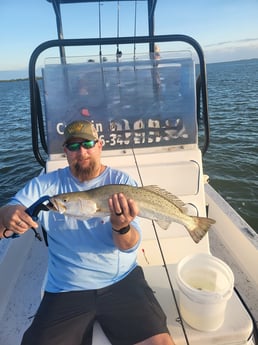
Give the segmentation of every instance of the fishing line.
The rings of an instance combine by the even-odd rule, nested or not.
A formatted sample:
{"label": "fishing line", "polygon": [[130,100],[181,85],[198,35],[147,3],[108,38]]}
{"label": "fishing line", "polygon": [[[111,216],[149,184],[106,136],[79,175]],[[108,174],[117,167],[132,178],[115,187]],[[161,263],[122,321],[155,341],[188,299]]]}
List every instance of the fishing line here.
{"label": "fishing line", "polygon": [[157,230],[156,227],[156,225],[154,221],[152,221],[152,223],[154,231],[158,245],[162,259],[164,268],[165,268],[166,273],[169,284],[174,300],[179,317],[179,321],[181,325],[186,342],[187,345],[190,345],[187,335],[186,331],[182,317],[176,297],[172,281],[170,277],[164,254],[163,253]]}
{"label": "fishing line", "polygon": [[134,141],[132,144],[132,151],[134,159],[134,160],[137,170],[141,185],[143,188],[143,181],[139,167],[136,157],[134,149]]}
{"label": "fishing line", "polygon": [[[176,307],[179,317],[180,322],[183,332],[185,339],[187,345],[190,345],[187,335],[186,331],[182,317],[176,297],[172,281],[170,277],[166,261],[163,252],[160,240],[158,234],[155,222],[153,220],[152,223],[156,239],[162,259],[163,265],[165,269],[168,281],[173,297]],[[141,185],[143,188],[143,181],[138,163],[135,152],[133,142],[132,145],[132,151],[134,159]]]}

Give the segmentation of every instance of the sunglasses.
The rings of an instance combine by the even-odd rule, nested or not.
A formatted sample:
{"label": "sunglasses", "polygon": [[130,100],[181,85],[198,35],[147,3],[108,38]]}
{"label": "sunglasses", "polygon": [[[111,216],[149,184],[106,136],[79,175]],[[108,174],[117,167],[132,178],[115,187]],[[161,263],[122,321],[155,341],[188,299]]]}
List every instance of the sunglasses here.
{"label": "sunglasses", "polygon": [[98,141],[99,140],[93,141],[95,140],[85,140],[87,141],[77,142],[72,142],[64,145],[70,151],[76,151],[80,150],[80,147],[83,147],[85,149],[89,149],[93,148]]}

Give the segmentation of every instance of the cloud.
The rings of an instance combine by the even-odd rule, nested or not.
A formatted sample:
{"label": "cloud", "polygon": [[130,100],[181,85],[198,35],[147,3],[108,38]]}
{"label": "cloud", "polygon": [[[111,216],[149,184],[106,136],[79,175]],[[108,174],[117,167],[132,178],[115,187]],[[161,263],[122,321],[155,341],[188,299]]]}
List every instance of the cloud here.
{"label": "cloud", "polygon": [[246,39],[236,40],[226,41],[210,44],[209,44],[204,47],[212,47],[222,45],[226,45],[231,44],[235,45],[237,44],[241,45],[242,44],[251,43],[255,42],[256,43],[258,42],[258,38],[255,38],[251,39]]}
{"label": "cloud", "polygon": [[204,46],[205,57],[207,62],[216,62],[229,61],[247,59],[254,58],[258,58],[258,39],[241,39],[243,40],[231,41],[226,41],[208,45]]}

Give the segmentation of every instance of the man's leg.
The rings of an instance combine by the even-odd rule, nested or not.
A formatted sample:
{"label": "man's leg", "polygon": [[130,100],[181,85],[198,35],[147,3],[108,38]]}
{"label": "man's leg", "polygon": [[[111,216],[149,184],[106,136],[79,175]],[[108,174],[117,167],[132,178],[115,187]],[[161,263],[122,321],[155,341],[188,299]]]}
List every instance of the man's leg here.
{"label": "man's leg", "polygon": [[91,291],[76,291],[74,292],[52,293],[45,293],[32,325],[28,329],[24,334],[21,345],[82,345],[80,344],[86,345],[92,335],[93,326],[95,314],[95,292]]}
{"label": "man's leg", "polygon": [[141,267],[136,267],[128,276],[121,281],[105,289],[98,290],[97,301],[97,318],[104,332],[109,339],[112,345],[127,345],[138,344],[173,345],[166,323],[166,316],[155,297],[153,292],[146,282]]}
{"label": "man's leg", "polygon": [[139,342],[133,345],[175,345],[175,344],[170,335],[166,333],[162,333],[164,334],[159,334],[149,338],[141,342]]}

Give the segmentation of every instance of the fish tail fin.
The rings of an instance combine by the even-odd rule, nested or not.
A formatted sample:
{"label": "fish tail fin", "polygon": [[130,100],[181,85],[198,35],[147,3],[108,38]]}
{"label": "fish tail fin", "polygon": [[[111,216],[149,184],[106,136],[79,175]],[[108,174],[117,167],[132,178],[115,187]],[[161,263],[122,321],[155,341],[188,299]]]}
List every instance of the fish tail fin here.
{"label": "fish tail fin", "polygon": [[191,217],[193,222],[191,225],[192,226],[186,226],[187,229],[194,242],[198,243],[205,235],[209,229],[211,225],[215,223],[215,220],[214,220],[210,218],[200,217],[193,216]]}

